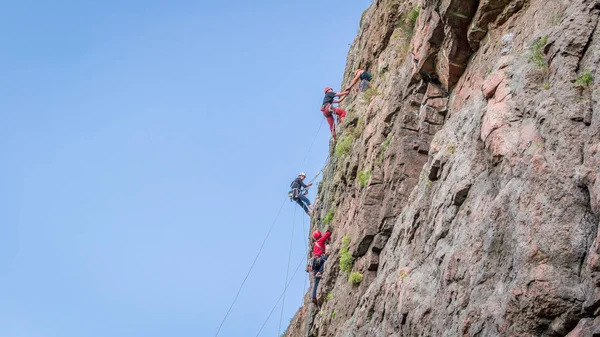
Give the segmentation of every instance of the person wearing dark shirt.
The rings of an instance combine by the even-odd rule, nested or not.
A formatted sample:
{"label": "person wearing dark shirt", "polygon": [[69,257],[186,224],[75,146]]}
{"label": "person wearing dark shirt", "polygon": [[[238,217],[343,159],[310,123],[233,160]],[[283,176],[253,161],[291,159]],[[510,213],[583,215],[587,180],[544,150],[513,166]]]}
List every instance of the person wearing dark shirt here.
{"label": "person wearing dark shirt", "polygon": [[355,75],[349,86],[344,90],[346,91],[350,91],[353,86],[360,80],[359,91],[360,92],[364,91],[369,84],[372,78],[371,74],[362,69],[358,69],[357,71],[356,69]]}
{"label": "person wearing dark shirt", "polygon": [[[325,92],[325,96],[320,110],[322,111],[328,122],[334,140],[336,140],[336,136],[335,129],[333,113],[339,116],[339,123],[343,123],[346,113],[344,110],[338,107],[334,107],[333,104],[342,102],[348,94],[347,90],[341,93],[335,93],[332,88],[328,87],[324,90]],[[336,101],[335,97],[339,97]]]}
{"label": "person wearing dark shirt", "polygon": [[306,174],[302,171],[297,178],[291,183],[292,195],[292,199],[298,203],[309,216],[312,216],[312,206],[310,201],[305,195],[302,190],[312,185],[312,183],[306,184],[302,181],[306,178]]}

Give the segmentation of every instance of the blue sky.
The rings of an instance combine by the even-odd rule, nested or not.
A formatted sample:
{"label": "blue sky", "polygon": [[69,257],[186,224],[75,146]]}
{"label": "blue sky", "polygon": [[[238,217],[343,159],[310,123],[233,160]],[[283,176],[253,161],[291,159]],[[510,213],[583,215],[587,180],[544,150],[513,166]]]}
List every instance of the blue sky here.
{"label": "blue sky", "polygon": [[[326,2],[309,0],[300,2],[268,1],[24,1],[3,2],[0,11],[0,159],[0,337],[160,336],[213,336],[288,190],[289,182],[301,171],[316,175],[327,155],[328,130],[325,122],[305,162],[304,158],[323,117],[319,110],[325,85],[339,88],[348,48],[356,33],[361,13],[369,4],[368,0]],[[304,255],[307,230],[303,231],[300,211],[294,219],[294,205],[286,201],[271,237],[219,336],[254,336],[283,290],[292,228],[295,224],[291,272]],[[283,318],[285,327],[301,303],[306,274],[300,270],[287,294]],[[276,336],[279,320],[279,307],[260,336]],[[308,196],[314,199],[316,188]]]}

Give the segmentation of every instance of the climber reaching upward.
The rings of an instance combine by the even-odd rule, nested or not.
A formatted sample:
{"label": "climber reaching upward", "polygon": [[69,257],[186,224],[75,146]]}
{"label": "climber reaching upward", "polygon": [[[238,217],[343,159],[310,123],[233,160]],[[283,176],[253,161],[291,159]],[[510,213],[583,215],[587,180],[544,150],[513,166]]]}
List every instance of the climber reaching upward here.
{"label": "climber reaching upward", "polygon": [[313,303],[317,304],[317,299],[316,297],[318,285],[322,276],[324,269],[324,264],[328,257],[328,254],[326,250],[326,246],[330,239],[331,231],[327,231],[326,233],[322,235],[321,231],[317,230],[313,232],[313,239],[315,240],[313,248],[313,259],[311,267],[315,277],[314,282],[312,294],[312,299]]}
{"label": "climber reaching upward", "polygon": [[371,74],[362,69],[358,69],[357,71],[356,69],[355,75],[350,84],[350,85],[344,90],[349,92],[353,86],[357,83],[359,79],[361,80],[359,86],[359,90],[357,91],[361,92],[365,90],[372,78]]}
{"label": "climber reaching upward", "polygon": [[[335,129],[333,113],[339,116],[339,123],[343,123],[344,117],[346,116],[346,112],[342,109],[338,107],[334,107],[333,104],[342,102],[348,94],[348,90],[340,93],[335,93],[332,88],[328,87],[324,89],[325,95],[320,111],[322,111],[328,122],[334,140],[336,140],[336,136]],[[335,99],[336,96],[339,99]]]}
{"label": "climber reaching upward", "polygon": [[306,174],[302,171],[295,180],[292,182],[290,186],[292,190],[290,191],[292,199],[298,203],[304,210],[309,216],[312,216],[312,206],[310,201],[305,195],[305,189],[311,186],[313,183],[306,184],[302,181],[306,178]]}
{"label": "climber reaching upward", "polygon": [[314,259],[312,269],[315,274],[315,277],[320,278],[322,275],[324,262],[327,258],[328,254],[326,250],[326,245],[329,241],[331,235],[331,231],[327,231],[323,236],[320,230],[316,230],[313,234],[313,239],[315,240],[313,248],[313,255]]}

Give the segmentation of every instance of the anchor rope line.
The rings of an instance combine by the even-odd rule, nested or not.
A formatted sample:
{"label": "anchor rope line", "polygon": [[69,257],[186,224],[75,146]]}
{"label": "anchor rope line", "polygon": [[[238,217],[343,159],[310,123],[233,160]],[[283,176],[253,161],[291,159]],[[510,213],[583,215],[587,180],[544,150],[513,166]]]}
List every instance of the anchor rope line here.
{"label": "anchor rope line", "polygon": [[312,142],[308,149],[307,153],[304,158],[301,166],[303,166],[307,159],[314,144],[319,134],[322,127],[323,123],[325,120],[325,118],[322,119],[316,134],[312,141]]}
{"label": "anchor rope line", "polygon": [[[308,233],[306,233],[305,220],[304,221],[305,218],[303,214],[302,219],[302,231],[303,229],[302,236],[303,234],[306,250],[306,256],[309,256],[309,249],[307,239],[307,234],[310,234]],[[304,294],[307,289],[306,284],[307,286],[308,273],[304,279],[304,286],[302,290],[301,302],[303,305],[304,298]],[[309,227],[309,231],[310,233],[310,228]]]}
{"label": "anchor rope line", "polygon": [[223,325],[237,300],[243,287],[246,282],[258,259],[270,235],[285,204],[287,196],[282,203],[271,226],[268,231],[254,259],[252,263],[241,284],[238,289],[235,297],[228,309],[223,319],[220,324],[218,329],[215,335],[217,337],[221,330]]}
{"label": "anchor rope line", "polygon": [[295,277],[300,267],[303,263],[305,259],[307,256],[305,255],[299,262],[295,270],[286,286],[286,287],[276,302],[273,306],[269,314],[263,323],[260,329],[254,337],[258,337],[264,328],[266,324],[271,317],[273,313],[282,299],[285,293]]}
{"label": "anchor rope line", "polygon": [[327,166],[329,163],[330,156],[328,156],[325,162],[325,163],[321,169],[314,178],[310,181],[308,182],[310,183],[314,182],[323,172],[327,167]]}
{"label": "anchor rope line", "polygon": [[290,246],[288,256],[288,260],[286,273],[286,277],[284,285],[284,292],[282,304],[281,309],[280,318],[279,322],[278,335],[281,330],[281,326],[282,322],[284,308],[285,306],[285,302],[286,294],[285,289],[287,289],[288,278],[289,274],[292,253],[294,234],[295,225],[296,217],[296,211],[298,207],[297,204],[294,208],[294,211],[292,225],[292,232],[290,242]]}
{"label": "anchor rope line", "polygon": [[[218,337],[221,330],[232,309],[237,301],[242,289],[245,284],[257,261],[274,227],[283,207],[285,203],[286,197],[283,202],[276,215],[275,219],[271,225],[250,267],[238,289],[235,297],[228,309],[223,319],[220,323],[216,333],[214,337]],[[308,149],[307,153],[304,158],[302,164],[303,166],[319,134],[325,119],[322,119],[318,129],[312,142]],[[312,182],[322,173],[325,167],[313,178]],[[328,155],[325,166],[328,162],[330,158]],[[288,274],[289,272],[289,257],[288,259]],[[292,237],[293,239],[293,232]],[[283,305],[282,310],[283,312]],[[287,290],[287,284],[286,287]]]}

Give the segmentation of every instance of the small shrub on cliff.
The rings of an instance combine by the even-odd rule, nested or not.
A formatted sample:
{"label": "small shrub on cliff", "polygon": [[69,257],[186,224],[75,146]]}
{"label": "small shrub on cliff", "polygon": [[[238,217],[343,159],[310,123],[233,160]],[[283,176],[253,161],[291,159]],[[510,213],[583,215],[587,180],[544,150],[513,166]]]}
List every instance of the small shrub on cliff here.
{"label": "small shrub on cliff", "polygon": [[352,272],[349,277],[350,284],[351,283],[355,285],[358,284],[362,281],[363,277],[363,274],[359,272]]}
{"label": "small shrub on cliff", "polygon": [[355,134],[357,137],[361,135],[365,128],[365,121],[363,117],[360,117],[357,124],[355,131]]}
{"label": "small shrub on cliff", "polygon": [[369,8],[368,8],[364,10],[361,16],[360,20],[359,27],[362,27],[364,19],[365,16]]}
{"label": "small shrub on cliff", "polygon": [[418,6],[413,7],[413,8],[407,15],[407,24],[410,25],[414,30],[414,27],[418,18],[420,13],[421,7],[417,5]]}
{"label": "small shrub on cliff", "polygon": [[326,214],[323,221],[324,224],[327,225],[331,223],[333,220],[335,215],[334,211],[335,212],[334,208],[331,208]]}
{"label": "small shrub on cliff", "polygon": [[354,259],[349,251],[350,237],[348,236],[344,236],[342,240],[342,243],[340,251],[340,270],[347,273],[351,271],[353,265]]}
{"label": "small shrub on cliff", "polygon": [[577,78],[576,83],[575,81],[576,86],[587,88],[589,88],[592,83],[593,83],[594,79],[593,75],[591,74],[590,70],[586,70],[581,76]]}
{"label": "small shrub on cliff", "polygon": [[546,36],[539,38],[532,43],[530,47],[530,54],[529,59],[535,64],[537,68],[544,70],[548,68],[548,64],[546,59],[543,53],[543,50],[546,45],[548,41],[548,36]]}
{"label": "small shrub on cliff", "polygon": [[352,137],[356,138],[360,137],[360,136],[364,130],[365,126],[364,118],[360,117],[355,127],[349,127],[346,132],[347,134],[352,136]]}
{"label": "small shrub on cliff", "polygon": [[562,16],[558,14],[556,14],[552,17],[552,21],[553,25],[557,25],[560,24],[561,20],[562,20]]}
{"label": "small shrub on cliff", "polygon": [[352,148],[353,142],[354,142],[354,138],[351,134],[347,134],[349,135],[344,136],[338,143],[335,148],[335,152],[336,156],[343,156],[349,154]]}
{"label": "small shrub on cliff", "polygon": [[371,172],[370,170],[366,170],[358,173],[358,179],[361,187],[366,187],[368,183],[371,176]]}
{"label": "small shrub on cliff", "polygon": [[325,300],[327,302],[328,302],[334,298],[334,296],[332,292],[330,292],[326,295]]}
{"label": "small shrub on cliff", "polygon": [[376,88],[372,87],[369,87],[368,89],[364,91],[363,96],[362,96],[365,103],[369,103],[373,97],[374,97],[380,94],[379,93]]}
{"label": "small shrub on cliff", "polygon": [[337,311],[333,311],[331,314],[331,319],[335,319],[337,315]]}
{"label": "small shrub on cliff", "polygon": [[378,158],[377,159],[375,163],[378,167],[383,162],[385,155],[388,149],[391,142],[391,134],[388,134],[387,138],[386,139],[382,144],[379,150]]}
{"label": "small shrub on cliff", "polygon": [[400,13],[399,20],[396,24],[396,28],[400,29],[404,33],[405,37],[412,37],[417,20],[420,14],[421,8],[420,6],[416,5],[411,10],[406,13]]}
{"label": "small shrub on cliff", "polygon": [[407,13],[402,13],[399,18],[399,21],[395,24],[396,29],[393,37],[398,40],[397,45],[397,51],[400,56],[397,61],[401,64],[402,63],[407,53],[410,48],[410,42],[414,34],[416,23],[420,13],[421,7],[415,6]]}

